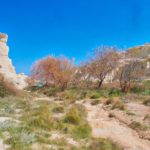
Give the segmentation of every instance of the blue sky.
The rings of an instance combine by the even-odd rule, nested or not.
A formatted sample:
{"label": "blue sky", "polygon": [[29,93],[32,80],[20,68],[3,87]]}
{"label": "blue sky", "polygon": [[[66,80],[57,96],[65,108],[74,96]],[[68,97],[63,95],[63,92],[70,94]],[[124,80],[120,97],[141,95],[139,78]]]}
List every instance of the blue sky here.
{"label": "blue sky", "polygon": [[76,62],[77,63],[84,59],[88,51],[92,50],[98,46],[105,45],[119,46],[120,48],[129,47],[146,43],[146,42],[150,42],[150,0],[41,0],[0,0],[0,32],[8,33],[9,37],[8,44],[10,48],[10,56],[16,68],[17,72],[24,72],[28,74],[31,66],[35,60],[36,60],[50,54],[58,55],[62,54],[70,58],[75,58]]}

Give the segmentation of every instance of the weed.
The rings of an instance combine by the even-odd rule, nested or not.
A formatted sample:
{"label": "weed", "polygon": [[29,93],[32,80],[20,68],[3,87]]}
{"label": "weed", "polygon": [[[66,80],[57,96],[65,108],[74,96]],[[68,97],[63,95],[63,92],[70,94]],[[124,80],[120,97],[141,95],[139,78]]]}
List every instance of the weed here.
{"label": "weed", "polygon": [[98,105],[100,102],[100,100],[95,99],[97,100],[92,100],[91,105]]}

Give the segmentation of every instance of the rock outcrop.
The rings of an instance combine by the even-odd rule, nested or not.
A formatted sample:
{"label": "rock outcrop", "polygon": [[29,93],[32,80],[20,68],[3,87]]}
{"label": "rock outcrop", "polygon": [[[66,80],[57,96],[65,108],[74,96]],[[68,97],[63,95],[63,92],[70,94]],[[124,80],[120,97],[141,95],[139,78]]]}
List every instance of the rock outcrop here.
{"label": "rock outcrop", "polygon": [[23,89],[26,85],[27,87],[26,78],[27,80],[27,76],[23,74],[16,74],[16,72],[14,66],[12,64],[11,60],[10,60],[8,55],[9,51],[9,47],[7,45],[8,36],[6,34],[0,33],[0,74],[3,74],[5,78],[14,84],[18,89]]}

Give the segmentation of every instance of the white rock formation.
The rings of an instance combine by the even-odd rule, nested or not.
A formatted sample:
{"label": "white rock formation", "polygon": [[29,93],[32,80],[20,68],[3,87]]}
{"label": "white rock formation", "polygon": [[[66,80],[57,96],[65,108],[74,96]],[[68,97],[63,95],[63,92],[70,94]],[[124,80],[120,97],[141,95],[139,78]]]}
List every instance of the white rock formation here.
{"label": "white rock formation", "polygon": [[14,84],[18,89],[22,89],[27,86],[26,80],[27,78],[27,76],[23,74],[16,74],[16,72],[14,66],[12,64],[11,60],[10,60],[8,55],[9,51],[9,47],[7,46],[7,42],[8,36],[6,34],[0,33],[0,73],[4,75],[4,77]]}

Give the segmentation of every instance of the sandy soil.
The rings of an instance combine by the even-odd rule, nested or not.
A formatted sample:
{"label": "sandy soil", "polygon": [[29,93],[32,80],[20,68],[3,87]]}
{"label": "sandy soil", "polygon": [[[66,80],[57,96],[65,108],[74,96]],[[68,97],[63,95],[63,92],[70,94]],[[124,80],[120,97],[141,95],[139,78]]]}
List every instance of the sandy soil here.
{"label": "sandy soil", "polygon": [[[126,150],[150,150],[150,141],[146,140],[143,139],[139,137],[138,133],[134,130],[128,127],[127,125],[115,118],[110,118],[109,115],[109,111],[104,110],[102,104],[95,106],[90,105],[92,104],[86,103],[83,105],[86,107],[88,114],[88,118],[87,118],[93,130],[92,132],[94,137],[99,137],[108,138],[121,145]],[[144,111],[143,113],[146,113],[147,113],[148,110],[146,108],[146,112],[145,111],[144,109],[140,109],[139,105],[136,107],[137,106],[133,104],[129,104],[130,108],[132,107],[137,111],[137,107],[139,110],[138,111]],[[143,108],[145,108],[144,106]],[[140,116],[140,113],[139,114]]]}

